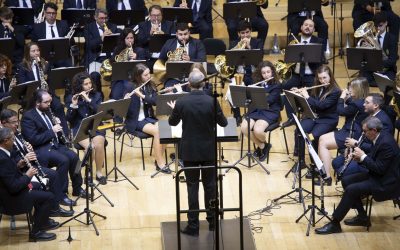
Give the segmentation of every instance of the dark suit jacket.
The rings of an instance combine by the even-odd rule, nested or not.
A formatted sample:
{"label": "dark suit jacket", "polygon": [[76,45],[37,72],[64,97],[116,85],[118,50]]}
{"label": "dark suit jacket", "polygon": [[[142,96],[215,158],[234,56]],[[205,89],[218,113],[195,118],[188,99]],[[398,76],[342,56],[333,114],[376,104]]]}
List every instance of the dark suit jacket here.
{"label": "dark suit jacket", "polygon": [[[323,64],[321,63],[308,63],[308,64],[310,68],[313,73],[314,75],[315,73],[315,71]],[[319,38],[313,35],[312,34],[310,41],[310,43],[316,43],[323,44],[323,43],[322,39]],[[321,54],[321,61],[324,57],[324,49],[322,49]],[[301,42],[301,36],[297,36],[298,41]],[[290,41],[294,40],[293,39],[293,37],[291,35]]]}
{"label": "dark suit jacket", "polygon": [[[362,132],[361,124],[364,119],[368,116],[368,114],[364,112],[364,99],[352,100],[351,98],[347,99],[346,104],[344,104],[344,99],[340,98],[339,98],[337,106],[337,111],[339,116],[344,116],[345,118],[345,122],[342,128],[343,129],[345,129],[350,130],[352,122],[353,124],[353,132],[354,134],[358,134]],[[353,122],[354,119],[354,124]]]}
{"label": "dark suit jacket", "polygon": [[[202,0],[200,6],[198,13],[198,19],[204,19],[207,23],[211,24],[212,22],[212,0]],[[174,7],[179,7],[179,5],[183,2],[180,0],[175,0]],[[187,0],[188,8],[191,8],[193,3],[193,1],[191,0]]]}
{"label": "dark suit jacket", "polygon": [[[45,39],[46,37],[46,23],[44,22],[38,24],[34,24],[33,29],[31,35],[33,41],[36,41],[40,39]],[[64,20],[56,20],[56,25],[59,37],[65,37],[68,33],[69,32],[68,23]]]}
{"label": "dark suit jacket", "polygon": [[[86,51],[87,55],[85,55],[85,60],[88,59],[88,63],[94,62],[101,52],[101,49],[103,41],[102,40],[96,22],[91,22],[93,23],[88,24],[86,28],[85,29],[85,37],[87,38],[86,43]],[[109,29],[114,33],[118,33],[119,31],[116,25],[108,22],[106,24]]]}
{"label": "dark suit jacket", "polygon": [[[182,119],[182,138],[180,142],[182,155],[181,153],[182,161],[215,161],[214,154],[214,109],[213,98],[207,95],[203,91],[193,90],[192,92],[177,100],[176,104],[169,119],[169,124],[173,126],[177,125]],[[217,109],[216,118],[219,125],[224,127],[227,125],[227,121],[220,107],[219,103],[217,103]]]}
{"label": "dark suit jacket", "polygon": [[[206,60],[206,53],[204,45],[200,40],[192,38],[190,38],[189,43],[189,53],[190,59],[191,61],[200,62],[205,62]],[[165,62],[168,58],[167,55],[168,51],[174,51],[177,47],[177,41],[179,41],[175,38],[173,39],[169,39],[165,44],[162,49],[160,53],[159,59],[165,60]]]}
{"label": "dark suit jacket", "polygon": [[[150,34],[151,26],[151,22],[149,21],[146,21],[139,23],[139,28],[138,39],[139,43],[143,48],[147,48],[148,46],[149,41],[151,37]],[[172,34],[174,31],[173,27],[173,23],[169,21],[162,21],[161,24],[161,30],[166,34]]]}
{"label": "dark suit jacket", "polygon": [[398,47],[397,42],[394,36],[388,32],[386,32],[383,42],[383,44],[382,48],[386,55],[387,55],[387,59],[383,61],[383,66],[385,70],[387,70],[391,71],[395,73],[397,72],[397,68],[396,63],[399,58],[398,53]]}
{"label": "dark suit jacket", "polygon": [[[92,9],[96,9],[96,0],[84,0],[83,3],[84,4],[83,9],[87,9],[85,8]],[[77,8],[76,4],[76,0],[64,0],[63,7],[63,9],[76,8]]]}
{"label": "dark suit jacket", "polygon": [[[366,0],[361,3],[355,3],[360,1],[356,0],[354,2],[353,13],[356,11],[360,11],[363,13],[369,13],[369,11],[365,9],[367,5],[374,6],[374,1],[368,0]],[[385,11],[392,10],[390,3],[388,0],[382,0],[382,5],[381,10]]]}
{"label": "dark suit jacket", "polygon": [[8,78],[4,78],[4,84],[5,90],[3,93],[3,87],[2,89],[0,84],[0,99],[1,99],[10,95],[9,90],[10,80]]}
{"label": "dark suit jacket", "polygon": [[[21,62],[23,55],[24,50],[25,40],[23,32],[23,28],[18,25],[14,25],[14,32],[9,31],[9,35],[8,36],[14,40],[15,44],[13,54],[13,58],[11,58],[14,64]],[[4,38],[5,27],[4,26],[0,24],[0,38]]]}
{"label": "dark suit jacket", "polygon": [[393,128],[393,124],[391,120],[387,114],[386,115],[385,111],[381,110],[377,115],[376,113],[376,117],[382,122],[383,126],[382,132],[383,131],[389,133],[393,135],[394,130]]}
{"label": "dark suit jacket", "polygon": [[[264,17],[263,13],[261,9],[261,8],[265,9],[268,8],[268,0],[266,2],[266,3],[260,6],[257,5],[257,16]],[[240,2],[240,0],[227,0],[228,3],[233,2]]]}
{"label": "dark suit jacket", "polygon": [[[148,11],[145,5],[144,0],[130,0],[130,5],[132,10],[138,10],[136,11],[143,10],[145,13],[145,15],[148,15]],[[106,8],[108,12],[109,13],[111,13],[113,11],[118,10],[118,0],[106,0]]]}
{"label": "dark suit jacket", "polygon": [[[337,124],[338,120],[337,107],[337,103],[341,93],[340,89],[334,89],[331,93],[327,95],[325,99],[322,100],[318,97],[316,97],[310,96],[307,100],[311,108],[318,116],[318,120],[320,121],[324,121],[328,123],[333,124],[333,123]],[[323,90],[321,97],[325,94],[326,89]]]}
{"label": "dark suit jacket", "polygon": [[35,79],[34,74],[32,70],[29,70],[25,67],[24,67],[22,63],[21,63],[17,65],[17,80],[18,84],[23,83],[30,81],[34,81]]}
{"label": "dark suit jacket", "polygon": [[[32,7],[34,11],[35,16],[39,14],[42,9],[43,5],[45,1],[43,0],[31,0],[32,6]],[[5,6],[14,7],[22,7],[24,6],[19,6],[19,0],[6,0],[4,3]]]}
{"label": "dark suit jacket", "polygon": [[28,190],[28,184],[30,183],[31,179],[27,176],[18,171],[16,164],[4,151],[0,150],[0,186],[2,190],[8,192],[9,195],[17,195],[20,193]]}

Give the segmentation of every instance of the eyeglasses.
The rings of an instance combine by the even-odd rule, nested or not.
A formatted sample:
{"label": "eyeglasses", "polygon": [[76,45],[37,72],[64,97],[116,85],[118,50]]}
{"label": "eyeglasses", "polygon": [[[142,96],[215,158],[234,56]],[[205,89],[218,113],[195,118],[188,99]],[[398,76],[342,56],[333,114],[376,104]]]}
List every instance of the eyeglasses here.
{"label": "eyeglasses", "polygon": [[163,15],[161,14],[156,14],[158,15],[154,14],[150,14],[151,17],[159,17]]}
{"label": "eyeglasses", "polygon": [[46,12],[47,15],[54,15],[54,16],[58,13],[54,12]]}

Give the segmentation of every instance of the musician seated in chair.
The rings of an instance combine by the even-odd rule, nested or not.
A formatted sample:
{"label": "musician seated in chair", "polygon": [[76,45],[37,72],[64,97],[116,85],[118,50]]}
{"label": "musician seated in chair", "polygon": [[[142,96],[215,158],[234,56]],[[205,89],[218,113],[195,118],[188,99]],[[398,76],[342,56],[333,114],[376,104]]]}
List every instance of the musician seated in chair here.
{"label": "musician seated in chair", "polygon": [[[11,78],[12,70],[12,64],[9,58],[1,54],[0,55],[0,99],[2,99],[10,95],[10,91],[16,84],[16,80]],[[1,109],[1,104],[0,107]]]}
{"label": "musician seated in chair", "polygon": [[43,0],[26,0],[22,1],[18,0],[5,0],[4,3],[4,5],[10,7],[29,8],[33,9],[35,17],[36,16],[38,16],[38,14],[42,11],[43,5],[46,2]]}
{"label": "musician seated in chair", "polygon": [[[131,28],[125,28],[121,33],[119,37],[117,45],[114,50],[112,57],[110,59],[110,63],[117,62],[125,62],[137,60],[146,60],[147,58],[145,52],[145,50],[137,45],[137,37],[134,32]],[[123,92],[126,87],[131,85],[128,80],[119,80],[111,82],[111,86],[110,99],[118,100],[123,98],[124,96]]]}
{"label": "musician seated in chair", "polygon": [[318,152],[324,166],[327,177],[330,178],[330,171],[332,164],[332,158],[329,150],[335,149],[342,150],[346,148],[345,141],[347,137],[358,139],[362,132],[361,123],[368,115],[364,110],[364,101],[369,92],[369,87],[366,78],[360,77],[351,81],[348,89],[343,89],[337,104],[337,111],[340,116],[345,116],[345,122],[341,129],[330,132],[325,134],[320,137],[318,147]]}
{"label": "musician seated in chair", "polygon": [[156,87],[154,83],[151,79],[150,70],[146,65],[141,63],[136,65],[133,71],[133,83],[130,87],[125,89],[125,98],[131,98],[131,102],[125,120],[125,128],[129,133],[142,132],[153,136],[154,140],[153,148],[154,147],[155,162],[156,170],[163,168],[162,172],[167,173],[171,173],[170,168],[164,168],[166,163],[163,155],[164,153],[164,146],[160,144],[158,124],[153,108],[156,104]]}
{"label": "musician seated in chair", "polygon": [[[396,76],[397,68],[396,63],[399,57],[398,54],[398,48],[397,43],[394,36],[390,33],[385,31],[388,25],[387,18],[385,12],[380,12],[375,15],[373,19],[377,32],[377,41],[379,45],[378,49],[382,49],[383,71],[377,72],[387,76],[390,80],[395,80]],[[361,75],[367,78],[370,86],[377,87],[377,84],[374,79],[373,72],[369,71],[360,71],[360,75]],[[362,47],[364,46],[361,42],[360,46]],[[367,45],[368,47],[373,46],[375,45]]]}
{"label": "musician seated in chair", "polygon": [[373,143],[370,153],[366,153],[357,146],[352,155],[354,161],[367,171],[346,176],[342,180],[342,184],[344,188],[344,193],[342,198],[332,215],[332,221],[322,227],[314,230],[318,234],[322,234],[341,233],[341,228],[340,223],[345,217],[348,212],[351,208],[357,209],[358,215],[350,219],[344,220],[344,224],[350,226],[370,226],[371,223],[363,206],[361,199],[366,196],[384,193],[388,194],[397,192],[399,188],[399,163],[394,161],[400,152],[399,148],[392,135],[382,132],[382,122],[376,117],[368,117],[363,123],[362,127],[364,135]]}
{"label": "musician seated in chair", "polygon": [[[249,114],[250,120],[250,137],[257,147],[254,153],[254,156],[259,158],[260,161],[264,161],[266,158],[271,145],[266,142],[265,134],[265,130],[270,125],[278,122],[280,115],[281,105],[281,99],[280,95],[281,91],[281,86],[275,68],[271,62],[266,61],[259,64],[255,73],[254,78],[256,82],[265,81],[257,86],[263,87],[268,94],[266,101],[268,104],[268,109],[258,109],[250,110]],[[241,130],[244,135],[248,136],[248,124],[246,119],[243,119],[241,126]]]}
{"label": "musician seated in chair", "polygon": [[51,167],[56,167],[60,177],[60,185],[64,194],[68,193],[68,171],[72,184],[72,195],[77,196],[86,197],[86,192],[81,188],[82,182],[82,178],[78,164],[78,157],[76,153],[71,150],[65,145],[68,140],[62,132],[63,128],[61,127],[57,118],[51,114],[50,106],[52,101],[51,95],[46,90],[37,90],[33,96],[31,109],[25,111],[21,121],[21,129],[22,135],[33,147],[41,165]]}
{"label": "musician seated in chair", "polygon": [[[187,23],[178,23],[176,26],[176,38],[170,39],[166,42],[162,49],[160,53],[159,59],[164,62],[169,61],[179,61],[206,62],[206,53],[204,45],[200,40],[191,37],[189,28]],[[169,87],[179,82],[178,80],[174,79],[169,79],[164,83],[164,87]],[[171,55],[168,58],[168,53]]]}
{"label": "musician seated in chair", "polygon": [[[257,31],[257,39],[261,40],[262,43],[261,48],[264,48],[264,44],[267,37],[269,26],[268,22],[264,16],[261,8],[266,9],[268,8],[268,0],[267,0],[261,5],[257,5],[257,12],[255,17],[251,18],[250,17],[251,29],[249,30],[253,30]],[[240,22],[243,21],[238,18],[236,19],[226,19],[225,21],[227,26],[230,44],[237,40],[239,39],[238,33],[238,27]],[[244,1],[238,0],[228,0],[227,2],[242,2]]]}
{"label": "musician seated in chair", "polygon": [[14,15],[12,10],[5,6],[0,8],[0,19],[1,23],[0,28],[0,38],[11,38],[14,42],[14,47],[12,55],[13,55],[12,60],[15,65],[21,62],[23,57],[24,48],[25,42],[25,38],[23,32],[24,27],[20,25],[13,25],[13,19]]}
{"label": "musician seated in chair", "polygon": [[[37,159],[36,154],[30,144],[24,140],[18,130],[19,124],[17,113],[14,111],[9,109],[5,109],[1,111],[0,117],[1,125],[8,128],[12,129],[15,136],[14,146],[11,152],[11,156],[17,165],[19,171],[23,173],[30,167],[22,157],[21,153],[25,155],[25,157],[30,163],[32,165],[37,168]],[[51,169],[40,165],[39,175],[48,179],[48,183],[45,189],[43,187],[35,177],[35,181],[32,180],[33,188],[36,190],[46,190],[48,186],[50,192],[54,194],[54,203],[51,208],[51,217],[68,217],[73,215],[74,211],[72,210],[68,211],[60,207],[60,205],[71,207],[77,203],[65,196],[62,192],[57,171]],[[45,174],[47,176],[42,176],[41,172]]]}
{"label": "musician seated in chair", "polygon": [[11,152],[13,148],[14,134],[10,128],[0,128],[0,195],[1,203],[6,213],[13,214],[13,213],[30,212],[34,206],[35,210],[33,217],[33,225],[31,233],[29,236],[29,241],[48,241],[56,239],[56,234],[46,232],[47,230],[51,230],[59,227],[59,224],[53,220],[49,219],[49,217],[51,206],[54,201],[54,196],[52,193],[39,190],[31,190],[31,180],[34,175],[38,173],[38,170],[33,167],[29,168],[25,174],[23,174],[19,171],[17,166],[11,157]]}
{"label": "musician seated in chair", "polygon": [[[97,113],[97,107],[102,101],[101,93],[96,90],[96,86],[92,84],[92,81],[89,74],[85,72],[81,72],[74,76],[72,82],[72,93],[66,97],[66,101],[65,102],[68,109],[67,112],[66,117],[70,124],[73,136],[76,136],[80,125],[83,119],[89,116]],[[104,148],[105,140],[105,131],[96,131],[96,136],[92,140],[92,147],[94,154],[94,159],[96,167],[96,179],[101,185],[105,185],[107,181],[106,177],[103,175],[102,170],[104,164],[105,152]],[[89,138],[79,142],[80,147],[81,145],[86,151],[89,144]]]}

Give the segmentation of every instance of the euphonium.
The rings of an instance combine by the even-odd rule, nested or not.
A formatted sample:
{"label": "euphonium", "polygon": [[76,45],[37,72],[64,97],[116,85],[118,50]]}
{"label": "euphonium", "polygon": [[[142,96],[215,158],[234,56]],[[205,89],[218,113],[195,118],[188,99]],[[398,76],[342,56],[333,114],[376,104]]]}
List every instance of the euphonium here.
{"label": "euphonium", "polygon": [[[224,55],[219,55],[215,58],[214,65],[215,67],[218,73],[219,73],[224,77],[228,77],[232,75],[234,73],[235,67],[226,65],[226,56]],[[242,40],[238,42],[238,44],[231,50],[245,49],[246,47],[246,41],[242,39]]]}
{"label": "euphonium", "polygon": [[[282,60],[277,60],[274,64],[274,66],[276,69],[277,74],[281,77],[280,78],[285,80],[290,78],[292,74],[292,67],[297,64],[295,63],[286,63]],[[292,32],[291,35],[294,39],[291,41],[290,41],[288,45],[293,45],[298,44],[300,43],[296,37],[295,37]],[[281,52],[284,56],[285,54],[285,49],[282,49]]]}
{"label": "euphonium", "polygon": [[368,21],[360,26],[355,32],[354,35],[355,38],[360,38],[360,39],[357,44],[357,47],[371,48],[379,50],[382,50],[383,61],[387,59],[387,55],[381,47],[378,38],[379,34],[380,33],[376,31],[375,26],[373,21]]}

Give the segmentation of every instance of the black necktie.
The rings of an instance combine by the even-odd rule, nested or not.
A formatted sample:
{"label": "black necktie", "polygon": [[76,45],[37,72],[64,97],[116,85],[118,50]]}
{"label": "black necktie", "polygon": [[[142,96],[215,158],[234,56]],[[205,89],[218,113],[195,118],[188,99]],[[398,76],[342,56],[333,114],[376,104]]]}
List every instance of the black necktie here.
{"label": "black necktie", "polygon": [[193,21],[196,22],[198,18],[198,13],[197,4],[197,0],[194,0],[193,11],[192,9],[193,15]]}
{"label": "black necktie", "polygon": [[5,89],[5,85],[4,78],[2,79],[0,79],[0,91],[4,93],[5,91],[6,93]]}
{"label": "black necktie", "polygon": [[34,65],[36,69],[36,75],[37,79],[34,80],[39,80],[40,78],[40,73],[38,64],[34,64]]}
{"label": "black necktie", "polygon": [[8,38],[10,35],[9,36],[10,33],[10,29],[9,31],[8,27],[4,26],[4,38]]}
{"label": "black necktie", "polygon": [[23,4],[24,9],[25,8],[29,8],[28,7],[26,0],[22,0]]}
{"label": "black necktie", "polygon": [[[305,63],[300,63],[300,72],[299,70],[300,77],[303,77],[305,74]],[[307,41],[303,41],[304,46],[305,45],[309,43]]]}
{"label": "black necktie", "polygon": [[55,38],[55,33],[53,27],[53,25],[50,26],[51,30],[51,34],[52,38]]}
{"label": "black necktie", "polygon": [[121,0],[121,10],[126,10],[125,4],[124,4],[123,0]]}
{"label": "black necktie", "polygon": [[42,114],[48,128],[51,129],[52,129],[52,125],[51,125],[50,121],[44,112],[42,112]]}
{"label": "black necktie", "polygon": [[81,0],[77,0],[77,7],[78,9],[82,9],[83,8]]}

